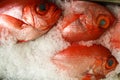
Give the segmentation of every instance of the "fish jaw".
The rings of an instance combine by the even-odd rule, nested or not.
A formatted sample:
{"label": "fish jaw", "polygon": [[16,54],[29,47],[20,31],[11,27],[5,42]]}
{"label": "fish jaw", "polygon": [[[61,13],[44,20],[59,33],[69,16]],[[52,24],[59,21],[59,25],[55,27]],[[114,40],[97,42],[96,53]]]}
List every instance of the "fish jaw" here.
{"label": "fish jaw", "polygon": [[95,79],[92,74],[88,74],[84,76],[83,76],[81,80],[98,80],[100,79]]}
{"label": "fish jaw", "polygon": [[105,78],[105,76],[103,75],[95,76],[92,74],[88,74],[84,76],[83,76],[81,80],[99,80]]}

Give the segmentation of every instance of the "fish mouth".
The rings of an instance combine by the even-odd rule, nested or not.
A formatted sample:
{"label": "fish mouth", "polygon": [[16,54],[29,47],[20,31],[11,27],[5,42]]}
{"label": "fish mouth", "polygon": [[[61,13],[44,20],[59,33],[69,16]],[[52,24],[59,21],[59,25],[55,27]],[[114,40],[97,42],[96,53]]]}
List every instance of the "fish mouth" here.
{"label": "fish mouth", "polygon": [[103,74],[97,73],[95,73],[92,69],[88,71],[87,74],[88,74],[95,77],[96,80],[103,79],[107,77]]}
{"label": "fish mouth", "polygon": [[95,78],[98,79],[102,79],[106,78],[106,76],[102,74],[99,74],[95,75]]}

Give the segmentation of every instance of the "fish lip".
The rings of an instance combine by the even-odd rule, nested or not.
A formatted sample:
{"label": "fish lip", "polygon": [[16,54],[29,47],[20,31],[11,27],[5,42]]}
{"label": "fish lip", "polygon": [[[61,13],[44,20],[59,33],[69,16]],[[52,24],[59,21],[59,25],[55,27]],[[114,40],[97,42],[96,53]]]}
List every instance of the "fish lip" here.
{"label": "fish lip", "polygon": [[98,79],[102,79],[106,78],[106,76],[102,74],[99,74],[95,75],[95,78]]}
{"label": "fish lip", "polygon": [[95,70],[91,69],[86,73],[88,74],[95,77],[97,79],[101,79],[106,78],[105,74],[104,73],[102,74],[98,72],[94,72],[94,71]]}
{"label": "fish lip", "polygon": [[93,72],[93,69],[91,73],[90,71],[86,74],[88,74],[95,77],[97,79],[103,79],[107,77],[103,74],[99,74],[98,72],[98,74]]}

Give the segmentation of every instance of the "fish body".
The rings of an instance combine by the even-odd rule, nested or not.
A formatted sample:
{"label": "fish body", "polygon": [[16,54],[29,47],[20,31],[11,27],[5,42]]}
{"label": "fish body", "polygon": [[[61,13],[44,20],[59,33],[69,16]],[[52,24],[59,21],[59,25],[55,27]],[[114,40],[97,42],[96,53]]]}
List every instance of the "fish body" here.
{"label": "fish body", "polygon": [[116,23],[114,28],[112,32],[111,33],[111,37],[110,41],[112,48],[116,49],[120,49],[120,22],[119,22],[117,23]]}
{"label": "fish body", "polygon": [[96,79],[94,80],[98,80],[104,78],[105,78],[106,75],[111,71],[115,69],[118,64],[118,63],[114,56],[112,56],[111,52],[106,48],[100,45],[94,45],[87,47],[89,46],[77,45],[79,44],[74,44],[63,50],[54,55],[52,58],[53,63],[59,68],[64,70],[71,76],[72,76],[76,77],[81,78],[80,76],[84,76],[79,80],[93,80],[92,78]]}
{"label": "fish body", "polygon": [[95,3],[84,1],[72,1],[65,9],[63,16],[63,19],[61,23],[60,30],[64,39],[70,42],[75,42],[83,40],[83,41],[94,40],[98,39],[110,26],[114,23],[115,19],[114,15],[106,8],[105,7]]}
{"label": "fish body", "polygon": [[49,2],[45,2],[44,0],[13,0],[3,0],[5,1],[1,1],[0,6],[0,38],[6,38],[10,35],[17,39],[18,43],[20,41],[28,41],[33,40],[41,36],[51,29],[55,23],[56,23],[59,18],[61,13],[61,9],[59,8],[54,4]]}

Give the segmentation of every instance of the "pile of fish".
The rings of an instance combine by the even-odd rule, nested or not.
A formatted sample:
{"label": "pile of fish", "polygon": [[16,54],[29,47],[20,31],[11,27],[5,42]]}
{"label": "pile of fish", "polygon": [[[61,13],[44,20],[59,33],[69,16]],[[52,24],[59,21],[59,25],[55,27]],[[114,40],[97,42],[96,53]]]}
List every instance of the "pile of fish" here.
{"label": "pile of fish", "polygon": [[[115,32],[112,32],[111,40],[110,41],[112,45],[111,46],[116,49],[120,49],[120,37],[119,39],[120,34],[119,30],[120,26],[119,25],[119,21],[116,17],[108,8],[96,3],[85,1],[77,1],[77,0],[70,2],[71,3],[64,8],[59,8],[56,4],[48,1],[42,0],[12,0],[3,0],[5,1],[0,1],[0,46],[4,45],[4,42],[6,42],[11,39],[13,41],[17,44],[21,44],[24,42],[28,42],[36,39],[42,36],[50,30],[54,25],[59,25],[57,27],[60,32],[62,37],[65,41],[70,43],[70,46],[69,46],[65,49],[59,52],[54,54],[51,58],[52,63],[56,65],[59,69],[66,71],[69,76],[76,77],[81,80],[97,80],[105,78],[108,73],[116,69],[117,65],[119,64],[117,60],[112,54],[110,50],[100,44],[94,44],[90,46],[82,45],[79,44],[79,42],[84,41],[98,40],[106,31],[115,26]],[[18,8],[18,12],[12,13],[8,13],[8,10],[15,10],[13,9]],[[60,20],[60,23],[58,24],[58,20]]]}

